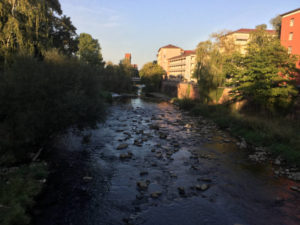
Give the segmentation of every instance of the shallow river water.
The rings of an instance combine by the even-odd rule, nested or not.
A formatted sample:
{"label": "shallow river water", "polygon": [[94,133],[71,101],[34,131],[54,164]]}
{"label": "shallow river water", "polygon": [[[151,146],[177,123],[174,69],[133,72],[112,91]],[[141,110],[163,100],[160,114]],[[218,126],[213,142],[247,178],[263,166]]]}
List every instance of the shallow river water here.
{"label": "shallow river water", "polygon": [[48,225],[52,224],[81,225],[108,225],[131,224],[156,225],[228,225],[240,224],[247,225],[286,225],[300,224],[300,194],[289,189],[293,182],[283,178],[274,177],[271,166],[254,164],[247,159],[247,152],[236,147],[236,140],[230,137],[227,133],[216,128],[213,124],[201,117],[195,118],[189,116],[172,105],[165,102],[157,102],[136,98],[114,104],[111,108],[105,123],[99,125],[98,129],[90,131],[92,140],[87,144],[81,144],[81,138],[71,134],[62,141],[60,153],[62,155],[54,166],[57,170],[51,175],[48,186],[41,198],[35,213],[35,224]]}

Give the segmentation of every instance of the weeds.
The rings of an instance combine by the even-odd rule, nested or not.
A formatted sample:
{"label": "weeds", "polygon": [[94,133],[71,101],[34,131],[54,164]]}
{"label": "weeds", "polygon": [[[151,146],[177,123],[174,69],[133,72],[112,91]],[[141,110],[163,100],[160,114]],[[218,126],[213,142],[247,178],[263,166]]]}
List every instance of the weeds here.
{"label": "weeds", "polygon": [[290,121],[282,117],[265,118],[259,115],[255,116],[251,116],[232,111],[229,106],[221,105],[204,105],[191,100],[175,100],[181,109],[188,110],[194,115],[201,115],[211,119],[222,129],[229,129],[233,136],[242,137],[249,143],[254,146],[263,146],[268,148],[275,155],[282,155],[288,162],[300,165],[300,126],[299,121]]}

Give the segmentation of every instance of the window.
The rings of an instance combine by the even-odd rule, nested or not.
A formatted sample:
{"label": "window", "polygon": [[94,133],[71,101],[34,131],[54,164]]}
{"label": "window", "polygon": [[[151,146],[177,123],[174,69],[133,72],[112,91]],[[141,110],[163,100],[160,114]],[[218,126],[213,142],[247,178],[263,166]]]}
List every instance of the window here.
{"label": "window", "polygon": [[290,27],[293,27],[294,25],[294,19],[293,17],[290,21]]}
{"label": "window", "polygon": [[289,40],[293,40],[293,34],[292,31],[289,35]]}
{"label": "window", "polygon": [[239,38],[240,39],[236,39],[236,41],[245,42],[247,42],[247,39],[243,39]]}
{"label": "window", "polygon": [[288,48],[288,54],[291,54],[292,52],[292,47],[290,45]]}

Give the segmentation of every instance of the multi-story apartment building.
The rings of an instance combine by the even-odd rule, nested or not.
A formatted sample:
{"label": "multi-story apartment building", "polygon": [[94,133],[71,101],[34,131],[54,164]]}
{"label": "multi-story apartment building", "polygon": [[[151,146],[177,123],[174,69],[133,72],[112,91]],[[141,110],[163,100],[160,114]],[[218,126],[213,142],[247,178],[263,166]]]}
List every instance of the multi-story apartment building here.
{"label": "multi-story apartment building", "polygon": [[[282,19],[281,30],[281,44],[289,50],[287,51],[291,54],[298,55],[300,56],[300,8],[288,12],[281,15]],[[300,85],[300,75],[297,76],[298,85]],[[297,68],[300,68],[300,59],[297,63]]]}
{"label": "multi-story apartment building", "polygon": [[168,76],[169,74],[169,68],[168,59],[182,54],[183,51],[184,50],[176,46],[169,44],[169,45],[162,47],[158,50],[157,58],[157,62],[167,73]]}
{"label": "multi-story apartment building", "polygon": [[173,57],[168,60],[168,68],[169,76],[181,77],[182,79],[186,81],[190,81],[194,80],[192,77],[194,71],[196,60],[196,51],[192,50],[188,50],[190,51],[185,51],[180,55]]}
{"label": "multi-story apartment building", "polygon": [[[224,39],[225,37],[228,44],[230,42],[235,45],[236,49],[242,54],[246,54],[247,43],[248,44],[250,40],[251,31],[252,32],[256,30],[254,29],[247,29],[243,28],[229,33],[224,36]],[[274,36],[276,35],[276,31],[274,30],[266,30],[269,34]],[[225,50],[222,47],[220,50],[221,52]]]}

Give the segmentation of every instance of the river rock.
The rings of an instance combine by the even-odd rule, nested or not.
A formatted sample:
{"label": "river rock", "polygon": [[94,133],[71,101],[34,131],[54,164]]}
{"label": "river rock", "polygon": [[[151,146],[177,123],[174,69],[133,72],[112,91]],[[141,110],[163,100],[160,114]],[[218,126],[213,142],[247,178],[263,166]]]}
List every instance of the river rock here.
{"label": "river rock", "polygon": [[159,130],[159,125],[155,124],[151,124],[150,127],[150,129],[157,130]]}
{"label": "river rock", "polygon": [[159,135],[160,139],[166,139],[167,138],[167,134],[163,133],[160,133]]}
{"label": "river rock", "polygon": [[138,181],[137,184],[138,189],[141,190],[147,190],[148,188],[148,183],[143,181]]}
{"label": "river rock", "polygon": [[93,178],[89,176],[85,176],[84,178],[83,176],[83,180],[87,182],[92,180]]}
{"label": "river rock", "polygon": [[208,182],[212,182],[212,179],[208,178],[199,178],[196,180],[201,181]]}
{"label": "river rock", "polygon": [[135,141],[134,139],[134,145],[138,146],[139,147],[143,146],[142,145],[142,142],[140,140],[136,139]]}
{"label": "river rock", "polygon": [[177,188],[180,195],[185,195],[185,191],[184,187],[179,187]]}
{"label": "river rock", "polygon": [[246,143],[245,139],[242,138],[241,142],[239,143],[238,144],[241,149],[246,149],[247,147],[247,141]]}
{"label": "river rock", "polygon": [[120,157],[121,160],[130,159],[132,158],[133,154],[130,152],[126,153],[128,154],[121,154]]}
{"label": "river rock", "polygon": [[142,171],[141,173],[140,171],[140,176],[144,176],[149,174],[148,173],[147,171]]}
{"label": "river rock", "polygon": [[294,191],[300,192],[300,188],[296,186],[291,186],[290,189]]}
{"label": "river rock", "polygon": [[197,190],[204,191],[205,191],[210,187],[206,184],[201,184],[203,185],[197,185],[195,186]]}
{"label": "river rock", "polygon": [[296,172],[294,173],[290,173],[290,175],[288,176],[290,176],[292,180],[299,181],[300,181],[300,172]]}
{"label": "river rock", "polygon": [[117,151],[118,150],[126,149],[128,146],[128,144],[124,143],[125,144],[121,144],[117,147]]}
{"label": "river rock", "polygon": [[162,158],[162,153],[157,153],[156,156],[158,158]]}
{"label": "river rock", "polygon": [[162,193],[163,192],[155,192],[151,193],[150,197],[151,195],[151,199],[152,198],[156,199],[160,197]]}

